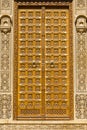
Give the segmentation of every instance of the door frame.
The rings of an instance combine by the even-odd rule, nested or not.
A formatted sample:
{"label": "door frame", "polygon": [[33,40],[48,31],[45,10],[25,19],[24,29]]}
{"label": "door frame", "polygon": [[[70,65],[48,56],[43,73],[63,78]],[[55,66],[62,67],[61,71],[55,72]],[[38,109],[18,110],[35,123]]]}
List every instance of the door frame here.
{"label": "door frame", "polygon": [[[17,104],[18,106],[17,101],[18,97],[17,88],[18,70],[18,65],[17,61],[18,55],[17,56],[18,52],[17,54],[18,50],[18,41],[17,37],[18,33],[18,27],[17,29],[18,23],[18,8],[23,7],[31,6],[32,7],[42,6],[55,7],[55,6],[58,7],[68,7],[69,9],[69,13],[70,19],[69,26],[70,38],[69,36],[70,45],[70,49],[69,47],[70,53],[69,57],[70,59],[70,76],[69,74],[70,78],[70,104],[71,104],[70,107],[70,117],[68,118],[59,118],[60,121],[61,120],[68,120],[66,119],[70,120],[73,119],[74,115],[74,98],[73,94],[74,96],[73,80],[73,29],[72,27],[73,25],[72,12],[73,14],[72,9],[72,2],[71,0],[67,0],[67,2],[65,2],[62,0],[60,1],[62,2],[57,2],[53,1],[49,2],[50,1],[42,2],[44,1],[40,2],[41,1],[37,2],[33,1],[33,0],[30,2],[26,0],[27,1],[23,0],[15,0],[14,3],[14,56],[13,63],[14,61],[13,65],[14,63],[13,70],[14,68],[13,75],[13,119],[15,120],[23,120],[17,118]],[[36,117],[35,120],[38,120]],[[32,120],[32,119],[28,119],[27,120],[31,120]],[[52,120],[56,120],[54,119],[49,119]],[[58,118],[56,119],[57,121],[58,119]],[[26,119],[23,119],[24,120],[26,120]],[[33,119],[34,120],[34,117]]]}

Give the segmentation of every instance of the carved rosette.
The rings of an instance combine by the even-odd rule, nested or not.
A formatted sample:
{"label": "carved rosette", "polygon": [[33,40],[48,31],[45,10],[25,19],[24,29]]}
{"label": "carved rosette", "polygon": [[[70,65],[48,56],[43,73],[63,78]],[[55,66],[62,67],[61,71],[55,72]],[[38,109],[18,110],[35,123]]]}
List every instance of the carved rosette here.
{"label": "carved rosette", "polygon": [[87,79],[86,74],[87,66],[86,68],[87,64],[86,66],[87,63],[87,59],[86,54],[87,56],[86,45],[86,39],[87,25],[87,18],[84,16],[78,16],[76,20],[76,26],[77,36],[76,34],[77,38],[76,36],[77,40],[77,45],[75,46],[77,46],[76,50],[77,52],[77,56],[76,54],[77,62],[76,60],[77,64],[76,62],[77,66],[77,91],[78,91],[82,92],[87,90],[86,79]]}

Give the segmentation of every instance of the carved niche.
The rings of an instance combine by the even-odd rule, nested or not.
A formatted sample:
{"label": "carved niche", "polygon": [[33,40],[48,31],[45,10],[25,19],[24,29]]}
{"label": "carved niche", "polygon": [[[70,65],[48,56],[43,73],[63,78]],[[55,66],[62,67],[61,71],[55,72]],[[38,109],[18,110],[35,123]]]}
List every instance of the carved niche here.
{"label": "carved niche", "polygon": [[87,62],[87,60],[86,55],[87,57],[86,43],[86,39],[87,25],[87,19],[86,17],[81,15],[82,16],[78,16],[76,20],[76,24],[75,22],[76,26],[76,32],[77,30],[76,37],[77,41],[76,48],[76,52],[77,50],[76,54],[77,52],[76,56],[77,68],[76,66],[77,70],[77,91],[78,91],[82,92],[87,90],[86,79],[87,78],[86,75],[87,66],[86,68],[87,64],[86,66]]}

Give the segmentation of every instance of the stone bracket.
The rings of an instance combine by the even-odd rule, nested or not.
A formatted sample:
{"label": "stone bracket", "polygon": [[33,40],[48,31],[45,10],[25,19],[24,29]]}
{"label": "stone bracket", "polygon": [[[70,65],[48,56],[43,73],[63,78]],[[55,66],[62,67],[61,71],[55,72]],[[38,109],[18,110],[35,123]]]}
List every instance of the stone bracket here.
{"label": "stone bracket", "polygon": [[12,20],[10,16],[8,15],[4,15],[0,17],[0,28],[1,32],[6,33],[10,32],[11,30]]}
{"label": "stone bracket", "polygon": [[86,32],[87,30],[87,17],[83,15],[79,15],[76,19],[75,26],[76,24],[76,31],[80,33]]}

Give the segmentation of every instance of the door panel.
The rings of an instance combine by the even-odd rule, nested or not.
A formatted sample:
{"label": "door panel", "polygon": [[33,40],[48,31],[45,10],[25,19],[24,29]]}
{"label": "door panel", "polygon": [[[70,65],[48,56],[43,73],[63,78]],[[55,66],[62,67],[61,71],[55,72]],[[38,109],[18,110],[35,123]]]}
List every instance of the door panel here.
{"label": "door panel", "polygon": [[42,101],[42,79],[41,75],[42,71],[42,62],[41,64],[42,58],[42,48],[41,44],[42,40],[42,34],[41,27],[42,21],[41,17],[42,14],[40,9],[29,9],[22,10],[24,9],[19,9],[18,16],[18,32],[19,30],[18,37],[18,115],[21,116],[30,116],[34,117],[38,115],[39,116],[41,115]]}
{"label": "door panel", "polygon": [[69,15],[69,9],[67,8],[50,7],[50,8],[43,6],[39,6],[38,8],[36,7],[31,8],[29,7],[26,8],[24,7],[18,9],[18,41],[18,52],[17,50],[18,55],[17,64],[18,68],[18,72],[17,93],[17,119],[30,119],[28,118],[35,119],[63,119],[67,118],[67,119],[71,116],[70,114],[71,106],[70,93],[71,95],[70,88],[70,83],[71,79],[70,74],[70,45],[70,31],[69,27],[70,27],[69,23],[70,19]]}
{"label": "door panel", "polygon": [[70,104],[69,103],[69,28],[68,30],[69,24],[69,12],[67,8],[66,10],[60,9],[47,9],[45,12],[45,64],[46,62],[45,67],[45,104],[46,116],[54,117],[61,116],[65,116],[69,114],[69,110],[68,108]]}

